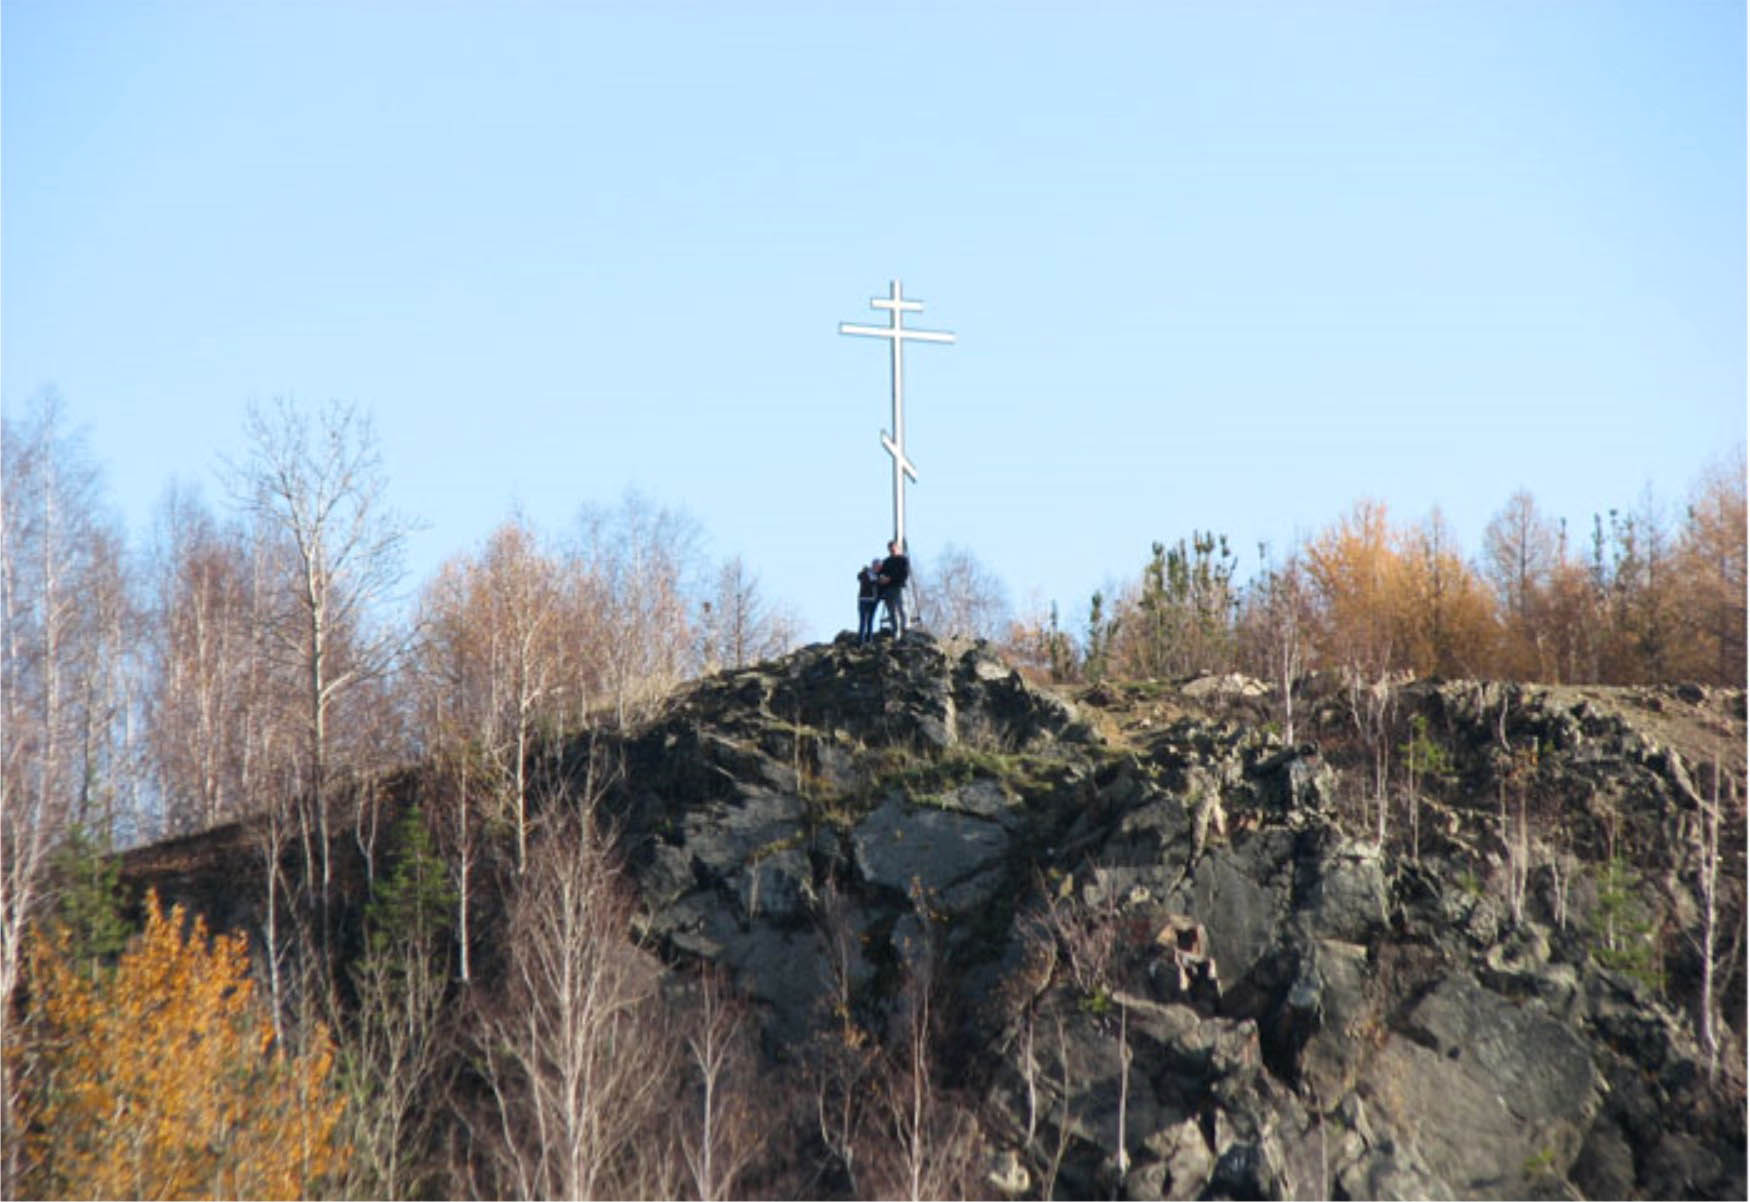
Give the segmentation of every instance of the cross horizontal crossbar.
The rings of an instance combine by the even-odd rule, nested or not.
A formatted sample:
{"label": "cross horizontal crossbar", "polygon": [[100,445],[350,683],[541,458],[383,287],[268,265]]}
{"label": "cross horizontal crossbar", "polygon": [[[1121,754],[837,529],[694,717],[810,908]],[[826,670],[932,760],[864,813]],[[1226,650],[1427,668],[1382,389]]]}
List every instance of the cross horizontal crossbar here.
{"label": "cross horizontal crossbar", "polygon": [[957,340],[954,334],[945,332],[917,330],[903,327],[877,327],[840,323],[839,333],[925,341],[941,343],[952,343]]}

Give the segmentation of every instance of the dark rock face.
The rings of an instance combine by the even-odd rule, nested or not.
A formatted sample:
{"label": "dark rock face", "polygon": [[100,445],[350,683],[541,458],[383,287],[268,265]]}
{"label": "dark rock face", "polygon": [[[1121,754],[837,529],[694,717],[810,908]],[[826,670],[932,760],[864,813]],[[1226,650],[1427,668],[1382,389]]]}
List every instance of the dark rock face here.
{"label": "dark rock face", "polygon": [[[653,921],[678,950],[713,958],[770,1007],[768,1030],[775,1053],[805,1040],[836,970],[877,1011],[938,926],[965,1020],[967,1082],[986,1091],[985,1138],[1005,1155],[1003,1181],[1052,1182],[1062,1196],[1275,1197],[1296,1195],[1504,1197],[1718,1191],[1730,1175],[1704,1141],[1656,1114],[1680,1085],[1640,1100],[1613,1080],[1697,1063],[1683,1025],[1645,994],[1627,996],[1583,956],[1558,955],[1550,929],[1428,865],[1418,867],[1338,828],[1339,778],[1312,743],[1290,747],[1223,721],[1178,720],[1132,755],[1102,748],[1071,706],[1029,687],[981,647],[952,656],[925,638],[871,651],[842,642],[704,684],[644,739],[650,769],[632,748],[628,813],[684,815],[641,872]],[[1681,760],[1599,715],[1541,706],[1496,688],[1414,686],[1410,697],[1453,729],[1461,765],[1509,720],[1577,760],[1568,785],[1592,796],[1695,797]],[[828,967],[820,896],[829,886],[858,953],[849,967]],[[1030,996],[1011,996],[1042,948],[1056,931],[1055,955],[1104,959],[1034,981]],[[1174,949],[1174,922],[1196,927],[1197,956]],[[1466,837],[1449,823],[1429,840]]]}
{"label": "dark rock face", "polygon": [[[1453,765],[1414,848],[1356,837],[1342,817],[1361,808],[1361,771],[1344,778],[1314,743],[1285,746],[1260,728],[1201,713],[1178,717],[1118,748],[1095,735],[1089,713],[1026,683],[982,646],[949,650],[918,634],[895,645],[840,641],[699,682],[654,723],[617,746],[624,772],[605,800],[642,902],[641,933],[670,964],[715,963],[757,1004],[771,1068],[780,1073],[837,1021],[883,1032],[909,980],[928,973],[952,1018],[942,1077],[980,1100],[977,1137],[992,1165],[985,1182],[1009,1194],[1151,1198],[1414,1197],[1743,1197],[1743,1110],[1716,1103],[1690,1017],[1592,953],[1601,889],[1551,850],[1515,908],[1499,811],[1512,746],[1536,745],[1542,795],[1566,798],[1577,828],[1601,813],[1638,838],[1667,840],[1666,887],[1694,894],[1695,761],[1593,705],[1490,684],[1409,685],[1399,701],[1439,735]],[[1257,704],[1245,681],[1225,690]]]}
{"label": "dark rock face", "polygon": [[[823,930],[820,899],[828,888],[843,894],[832,922],[849,927],[858,956],[850,969],[861,989],[887,960],[904,957],[901,937],[920,908],[953,920],[950,939],[964,948],[971,922],[1024,886],[1035,845],[1063,815],[1036,802],[1070,788],[1089,735],[1069,704],[1024,686],[1018,675],[978,645],[951,659],[928,636],[916,633],[899,643],[859,648],[850,639],[806,649],[776,663],[707,679],[626,748],[625,784],[611,800],[649,917],[648,930],[677,952],[704,957],[728,969],[743,992],[770,1004],[769,1043],[775,1051],[805,1040],[824,992],[846,968],[826,962],[844,932]],[[1011,778],[1015,756],[1046,748],[1065,753],[1041,780]]]}
{"label": "dark rock face", "polygon": [[1596,1076],[1585,1040],[1569,1026],[1535,1011],[1522,1010],[1462,974],[1446,978],[1411,1010],[1361,1077],[1359,1091],[1374,1102],[1383,1124],[1414,1135],[1413,1144],[1429,1177],[1429,1191],[1475,1197],[1519,1198],[1534,1196],[1543,1178],[1560,1179],[1572,1168],[1599,1101]]}
{"label": "dark rock face", "polygon": [[[830,971],[807,963],[827,946],[812,899],[831,882],[860,952],[855,985],[876,1010],[895,966],[915,964],[927,925],[940,924],[965,1021],[967,1082],[985,1091],[985,1137],[1033,1189],[1050,1179],[1060,1195],[1155,1197],[1416,1196],[1698,1195],[1736,1188],[1719,1152],[1665,1114],[1685,1085],[1655,1086],[1656,1100],[1612,1084],[1631,1072],[1694,1076],[1697,1052],[1684,1024],[1646,994],[1629,994],[1528,914],[1515,921],[1498,896],[1465,892],[1458,871],[1414,864],[1338,828],[1339,777],[1311,743],[1291,747],[1223,722],[1180,719],[1131,755],[1103,748],[1069,705],[1030,688],[981,648],[952,656],[922,639],[873,651],[839,643],[701,687],[651,739],[692,746],[683,729],[730,733],[695,740],[706,759],[727,769],[668,852],[691,864],[689,895],[651,899],[658,929],[732,967],[746,990],[770,1001],[774,1047],[803,1039]],[[1681,760],[1598,714],[1551,708],[1499,690],[1445,685],[1410,695],[1453,730],[1459,765],[1484,772],[1490,735],[1512,721],[1577,760],[1568,785],[1591,797],[1694,798]],[[1025,979],[1045,928],[1069,944],[1103,926],[1116,933],[1103,964],[1079,981],[1060,971],[997,1006],[992,984]],[[1194,987],[1166,934],[1179,918],[1196,925],[1208,960]],[[721,898],[747,899],[752,875],[768,908],[724,917]],[[763,793],[781,778],[806,798],[786,807]],[[763,840],[784,850],[751,861],[746,850]],[[896,748],[923,762],[896,771]],[[633,793],[652,779],[634,770]]]}
{"label": "dark rock face", "polygon": [[956,901],[950,912],[962,914],[994,894],[1012,849],[1009,832],[1000,823],[978,816],[912,804],[895,796],[857,825],[851,835],[857,872],[865,883],[906,897],[914,887],[928,896]]}

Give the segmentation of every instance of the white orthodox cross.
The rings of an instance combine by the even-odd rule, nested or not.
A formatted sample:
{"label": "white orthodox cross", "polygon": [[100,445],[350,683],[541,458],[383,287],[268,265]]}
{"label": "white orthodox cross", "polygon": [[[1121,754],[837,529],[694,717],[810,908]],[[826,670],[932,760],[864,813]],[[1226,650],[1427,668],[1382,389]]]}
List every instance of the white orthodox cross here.
{"label": "white orthodox cross", "polygon": [[903,328],[902,312],[922,312],[923,302],[903,298],[900,281],[891,281],[890,295],[870,299],[871,308],[889,310],[891,323],[885,327],[840,323],[839,333],[888,338],[891,344],[892,386],[892,434],[882,431],[881,442],[893,460],[893,492],[894,538],[905,550],[904,476],[917,481],[917,471],[906,456],[904,433],[902,341],[910,340],[953,344],[955,337],[952,333]]}

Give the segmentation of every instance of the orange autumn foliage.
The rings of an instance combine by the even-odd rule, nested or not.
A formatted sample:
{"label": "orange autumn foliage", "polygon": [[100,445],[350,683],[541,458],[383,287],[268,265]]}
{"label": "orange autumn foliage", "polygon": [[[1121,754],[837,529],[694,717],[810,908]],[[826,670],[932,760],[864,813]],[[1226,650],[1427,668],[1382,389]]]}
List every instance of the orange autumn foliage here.
{"label": "orange autumn foliage", "polygon": [[305,1053],[292,1057],[276,1046],[270,1019],[253,995],[243,935],[209,936],[200,917],[187,924],[181,906],[164,913],[155,895],[148,895],[146,927],[110,973],[91,978],[72,961],[65,931],[34,937],[30,951],[31,1030],[21,1056],[25,1073],[26,1189],[34,1196],[80,1198],[302,1197],[345,1166],[347,1152],[334,1138],[343,1103],[327,1085],[333,1054],[327,1031],[317,1028]]}
{"label": "orange autumn foliage", "polygon": [[1352,669],[1371,679],[1396,670],[1419,676],[1486,675],[1494,663],[1498,624],[1493,604],[1481,580],[1454,549],[1454,539],[1437,509],[1419,528],[1394,527],[1383,502],[1363,501],[1304,547],[1303,560],[1315,604],[1314,641],[1320,663]]}

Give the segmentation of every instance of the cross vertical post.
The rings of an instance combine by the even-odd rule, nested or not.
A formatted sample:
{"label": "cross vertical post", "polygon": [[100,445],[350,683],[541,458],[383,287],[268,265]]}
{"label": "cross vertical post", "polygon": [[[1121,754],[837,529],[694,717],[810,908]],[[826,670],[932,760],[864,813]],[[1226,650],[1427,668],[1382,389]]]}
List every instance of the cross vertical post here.
{"label": "cross vertical post", "polygon": [[919,330],[904,327],[902,313],[921,312],[924,306],[920,301],[903,298],[900,280],[893,279],[888,297],[871,298],[870,308],[888,310],[891,322],[885,327],[841,323],[838,331],[843,334],[889,338],[891,349],[892,412],[892,432],[881,432],[881,444],[892,458],[893,476],[893,538],[905,549],[905,512],[904,481],[907,476],[914,482],[918,479],[916,469],[906,456],[905,445],[903,398],[903,342],[909,340],[944,343],[954,343],[955,335],[947,332]]}

